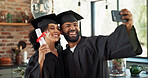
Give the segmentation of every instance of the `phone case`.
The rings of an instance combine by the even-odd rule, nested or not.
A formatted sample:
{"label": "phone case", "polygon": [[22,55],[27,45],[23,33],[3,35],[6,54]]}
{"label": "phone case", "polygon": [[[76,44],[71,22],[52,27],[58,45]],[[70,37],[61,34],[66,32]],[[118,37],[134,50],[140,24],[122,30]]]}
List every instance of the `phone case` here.
{"label": "phone case", "polygon": [[127,22],[129,20],[122,19],[122,16],[126,16],[124,15],[120,15],[120,13],[121,11],[112,10],[111,12],[112,16],[112,20],[115,22]]}

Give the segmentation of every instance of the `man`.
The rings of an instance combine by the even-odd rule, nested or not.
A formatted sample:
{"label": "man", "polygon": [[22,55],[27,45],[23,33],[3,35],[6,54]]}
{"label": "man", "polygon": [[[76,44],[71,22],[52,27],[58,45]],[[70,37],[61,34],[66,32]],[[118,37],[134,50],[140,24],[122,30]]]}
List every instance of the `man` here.
{"label": "man", "polygon": [[122,9],[120,14],[122,15],[126,14],[126,16],[123,16],[122,19],[126,19],[129,20],[116,28],[116,29],[111,35],[107,36],[96,36],[86,37],[80,36],[80,30],[78,24],[78,20],[84,19],[83,18],[83,17],[76,13],[72,11],[68,11],[61,13],[57,15],[59,22],[61,26],[61,31],[68,43],[68,45],[67,49],[65,49],[63,53],[65,68],[66,78],[109,78],[108,66],[107,65],[107,60],[109,60],[117,58],[124,58],[133,56],[138,55],[142,53],[142,50],[139,42],[136,35],[135,29],[133,25],[133,21],[132,14],[126,9]]}

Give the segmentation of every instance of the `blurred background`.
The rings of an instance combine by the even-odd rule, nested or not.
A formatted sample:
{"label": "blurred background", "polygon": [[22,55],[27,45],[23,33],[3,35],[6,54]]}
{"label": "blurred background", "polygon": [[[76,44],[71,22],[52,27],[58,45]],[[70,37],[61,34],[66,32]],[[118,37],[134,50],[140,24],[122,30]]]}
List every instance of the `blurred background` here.
{"label": "blurred background", "polygon": [[[121,24],[122,23],[112,21],[111,12],[111,10],[120,10],[125,8],[129,10],[133,15],[134,21],[134,25],[136,29],[138,37],[140,41],[143,51],[144,52],[140,55],[132,58],[127,59],[127,68],[128,68],[130,64],[141,64],[147,67],[148,62],[147,41],[147,11],[147,0],[61,0],[63,1],[57,0],[0,0],[0,62],[2,59],[0,70],[0,78],[12,78],[21,77],[18,73],[12,72],[16,69],[18,69],[17,67],[25,67],[29,59],[34,53],[35,52],[32,47],[32,46],[29,41],[28,36],[29,32],[34,29],[33,28],[30,23],[30,21],[34,19],[38,11],[42,11],[46,13],[41,14],[39,15],[44,15],[54,13],[58,14],[58,13],[69,10],[72,10],[78,13],[84,17],[84,19],[80,21],[79,26],[80,24],[81,34],[84,36],[90,36],[107,35],[111,34],[115,29],[117,26]],[[38,10],[40,9],[35,7],[37,7],[36,2],[43,2],[44,6],[43,10]],[[62,35],[61,38],[61,43],[64,49],[65,49],[65,44],[68,44],[67,43]],[[19,53],[21,55],[20,62],[16,63],[16,57]],[[7,69],[6,72],[2,72],[5,71],[1,69]],[[3,60],[8,62],[3,62]]]}

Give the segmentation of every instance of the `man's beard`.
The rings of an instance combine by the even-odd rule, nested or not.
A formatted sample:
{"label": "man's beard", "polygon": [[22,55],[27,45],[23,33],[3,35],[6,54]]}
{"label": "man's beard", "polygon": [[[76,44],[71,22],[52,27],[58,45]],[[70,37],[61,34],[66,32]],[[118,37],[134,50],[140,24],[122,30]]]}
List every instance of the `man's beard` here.
{"label": "man's beard", "polygon": [[[75,30],[71,30],[66,33],[64,31],[63,34],[65,38],[68,42],[74,42],[78,41],[80,35],[80,31]],[[77,33],[76,37],[70,37],[69,34],[70,32],[74,32],[72,31],[76,31],[76,35]]]}

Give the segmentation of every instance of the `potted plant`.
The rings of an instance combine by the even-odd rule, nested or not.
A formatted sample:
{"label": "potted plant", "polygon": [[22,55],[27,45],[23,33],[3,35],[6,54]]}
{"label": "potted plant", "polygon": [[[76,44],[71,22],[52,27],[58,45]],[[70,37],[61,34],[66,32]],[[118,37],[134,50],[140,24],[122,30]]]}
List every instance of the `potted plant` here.
{"label": "potted plant", "polygon": [[20,41],[17,46],[18,47],[12,48],[12,51],[15,53],[16,57],[15,55],[15,60],[16,64],[21,64],[22,62],[22,55],[21,54],[23,53],[21,53],[24,48],[26,47],[26,43],[24,41]]}
{"label": "potted plant", "polygon": [[122,59],[114,59],[109,61],[109,68],[110,76],[126,76],[126,62],[125,58],[120,58]]}
{"label": "potted plant", "polygon": [[15,54],[15,60],[16,64],[21,64],[22,62],[22,61],[21,48],[15,47],[17,48],[12,48],[12,50]]}
{"label": "potted plant", "polygon": [[15,70],[14,71],[15,73],[19,73],[19,75],[23,78],[24,78],[25,72],[25,68],[21,67],[19,67]]}

